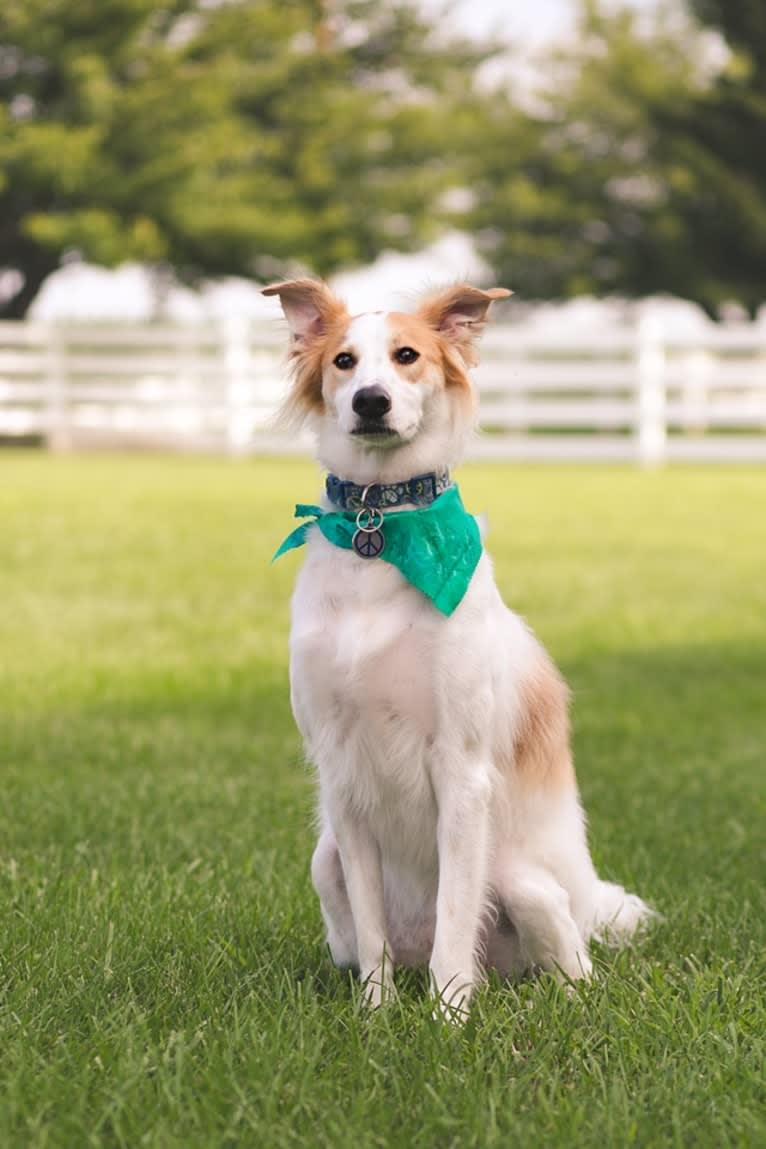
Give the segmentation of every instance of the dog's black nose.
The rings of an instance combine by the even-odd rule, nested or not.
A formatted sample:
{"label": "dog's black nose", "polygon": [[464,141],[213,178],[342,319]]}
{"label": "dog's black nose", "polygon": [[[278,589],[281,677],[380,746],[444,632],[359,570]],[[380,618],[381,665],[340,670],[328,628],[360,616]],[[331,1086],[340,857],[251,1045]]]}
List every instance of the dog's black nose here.
{"label": "dog's black nose", "polygon": [[384,388],[378,384],[359,389],[354,395],[352,401],[352,408],[355,413],[364,419],[379,420],[391,410],[391,400]]}

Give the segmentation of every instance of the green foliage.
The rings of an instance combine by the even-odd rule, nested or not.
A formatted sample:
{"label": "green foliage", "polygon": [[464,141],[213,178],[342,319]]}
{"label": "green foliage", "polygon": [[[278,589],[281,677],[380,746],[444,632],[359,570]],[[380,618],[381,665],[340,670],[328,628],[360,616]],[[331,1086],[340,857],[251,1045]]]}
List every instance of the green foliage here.
{"label": "green foliage", "polygon": [[255,4],[239,0],[216,6],[190,0],[161,4],[148,0],[9,0],[0,16],[0,267],[21,269],[27,279],[23,290],[7,307],[8,314],[22,314],[45,278],[69,249],[106,265],[130,258],[168,266],[187,280],[203,275],[268,273],[292,263],[307,263],[321,273],[372,258],[382,246],[411,247],[434,235],[433,201],[450,180],[451,160],[443,154],[450,109],[465,93],[484,50],[452,39],[437,42],[409,5],[368,0],[339,0],[331,6],[312,0]]}
{"label": "green foliage", "polygon": [[697,25],[662,7],[654,18],[627,9],[611,11],[594,0],[585,1],[578,35],[571,46],[546,60],[540,110],[525,120],[501,93],[475,158],[475,207],[469,218],[501,280],[517,286],[524,297],[563,297],[583,292],[635,295],[665,291],[700,302],[712,315],[724,301],[739,300],[753,312],[763,300],[766,259],[766,30],[763,6],[754,0],[697,4],[701,14],[717,18],[734,54],[721,75],[711,75],[711,45]]}
{"label": "green foliage", "polygon": [[649,36],[638,33],[636,14],[627,10],[608,14],[595,4],[585,5],[580,30],[572,45],[549,56],[545,62],[540,111],[521,126],[513,108],[500,99],[489,139],[479,156],[476,183],[477,201],[472,220],[504,283],[518,284],[522,295],[534,298],[564,297],[583,292],[602,294],[618,291],[638,294],[665,286],[666,265],[652,246],[653,235],[672,232],[678,220],[664,208],[662,187],[667,174],[658,158],[650,114],[652,106],[673,104],[685,96],[693,82],[691,49],[681,50],[676,31],[659,27]]}
{"label": "green foliage", "polygon": [[756,63],[752,79],[762,91],[766,85],[766,8],[760,0],[690,0],[692,8],[702,22],[719,30],[731,48],[748,56]]}
{"label": "green foliage", "polygon": [[449,221],[472,230],[498,281],[513,285],[522,299],[667,291],[699,301],[713,315],[724,300],[737,299],[753,312],[763,299],[766,234],[766,21],[761,0],[689,0],[690,11],[724,37],[730,53],[722,69],[711,64],[710,33],[675,4],[654,15],[582,0],[580,28],[572,44],[541,61],[541,88],[531,96],[505,77],[492,92],[477,78],[497,46],[446,36],[442,20],[428,24],[406,0],[227,0],[6,0],[0,11],[0,269],[20,269],[26,281],[4,314],[22,315],[46,277],[70,251],[106,265],[136,258],[188,281],[223,274],[275,276],[305,267],[322,274],[371,260],[384,248],[417,249]]}
{"label": "green foliage", "polygon": [[712,310],[726,300],[737,300],[754,314],[766,294],[766,27],[766,7],[758,0],[694,0],[693,8],[723,34],[732,53],[727,65],[709,88],[694,92],[677,105],[659,105],[652,111],[658,138],[666,156],[674,155],[690,174],[685,184],[669,188],[669,206],[679,219],[681,242],[678,246],[679,259],[671,286],[680,294],[692,295]]}
{"label": "green foliage", "polygon": [[288,707],[287,610],[298,558],[268,565],[298,498],[313,498],[316,466],[275,460],[235,464],[178,458],[59,458],[21,453],[5,456],[0,494],[3,558],[0,568],[0,770],[0,1143],[4,1149],[299,1149],[503,1149],[514,1145],[552,1149],[755,1149],[766,1144],[766,907],[763,856],[766,635],[762,524],[766,516],[765,470],[695,467],[647,474],[631,468],[465,467],[459,477],[468,508],[489,510],[491,548],[502,593],[530,620],[562,666],[572,687],[576,758],[598,867],[654,900],[667,919],[646,941],[618,955],[599,950],[596,980],[571,995],[548,979],[483,987],[465,1031],[451,1033],[431,1023],[422,976],[398,975],[399,1000],[374,1018],[361,1013],[357,985],[333,967],[322,944],[322,922],[309,879],[313,791]]}

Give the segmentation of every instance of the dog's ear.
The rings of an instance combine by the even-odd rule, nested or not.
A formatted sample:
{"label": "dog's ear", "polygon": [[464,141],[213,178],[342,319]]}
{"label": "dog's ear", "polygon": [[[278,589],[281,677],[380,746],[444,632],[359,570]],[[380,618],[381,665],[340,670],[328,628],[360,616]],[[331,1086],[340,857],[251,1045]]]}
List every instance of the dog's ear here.
{"label": "dog's ear", "polygon": [[262,294],[268,296],[278,295],[289,326],[293,343],[306,346],[315,338],[324,334],[330,324],[346,315],[345,305],[332,294],[328,286],[323,281],[303,278],[269,285],[262,290]]}
{"label": "dog's ear", "polygon": [[323,281],[304,278],[270,285],[261,291],[266,296],[278,295],[290,330],[291,342],[289,356],[294,384],[280,412],[279,420],[297,426],[308,414],[321,414],[324,410],[322,387],[322,359],[325,346],[325,337],[331,329],[341,327],[349,318],[345,305],[333,294]]}
{"label": "dog's ear", "polygon": [[482,332],[486,322],[488,310],[493,301],[509,297],[513,292],[503,288],[495,288],[485,291],[466,284],[457,284],[429,296],[418,308],[417,315],[458,350],[466,365],[472,365],[476,359],[474,344]]}

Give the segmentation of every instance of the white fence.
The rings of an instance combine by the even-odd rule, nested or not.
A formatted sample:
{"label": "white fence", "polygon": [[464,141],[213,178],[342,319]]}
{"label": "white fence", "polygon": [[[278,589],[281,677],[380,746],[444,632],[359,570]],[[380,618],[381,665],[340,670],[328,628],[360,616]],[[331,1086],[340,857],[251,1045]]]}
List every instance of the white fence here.
{"label": "white fence", "polygon": [[[497,326],[487,331],[482,344],[482,364],[475,376],[481,395],[481,431],[472,452],[475,457],[524,460],[637,460],[650,465],[664,460],[766,462],[766,329],[753,325],[710,329],[688,338],[665,338],[645,323],[638,328],[605,330],[598,335],[553,339],[523,327]],[[94,446],[152,446],[235,453],[307,450],[308,441],[277,434],[270,424],[285,387],[284,356],[285,334],[279,323],[236,323],[188,325],[48,325],[31,322],[0,322],[0,440],[41,438],[56,450]]]}

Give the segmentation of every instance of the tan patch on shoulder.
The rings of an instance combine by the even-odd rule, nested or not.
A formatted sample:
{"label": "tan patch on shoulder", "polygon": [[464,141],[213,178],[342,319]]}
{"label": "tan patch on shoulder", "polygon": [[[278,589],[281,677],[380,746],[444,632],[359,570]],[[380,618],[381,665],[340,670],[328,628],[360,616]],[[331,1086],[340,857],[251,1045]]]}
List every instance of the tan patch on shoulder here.
{"label": "tan patch on shoulder", "polygon": [[544,654],[522,684],[520,694],[520,707],[513,747],[515,769],[518,777],[526,785],[536,788],[562,788],[576,785],[569,738],[568,688],[552,662]]}

